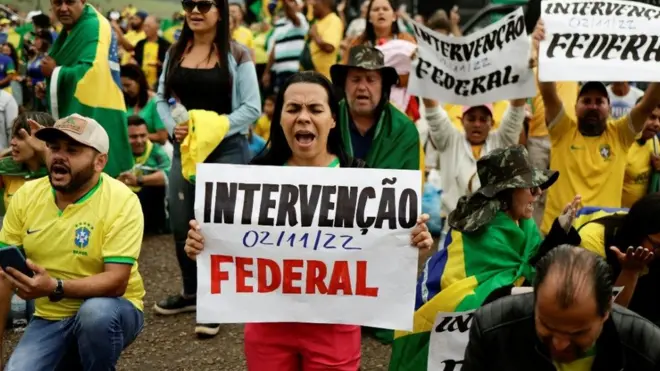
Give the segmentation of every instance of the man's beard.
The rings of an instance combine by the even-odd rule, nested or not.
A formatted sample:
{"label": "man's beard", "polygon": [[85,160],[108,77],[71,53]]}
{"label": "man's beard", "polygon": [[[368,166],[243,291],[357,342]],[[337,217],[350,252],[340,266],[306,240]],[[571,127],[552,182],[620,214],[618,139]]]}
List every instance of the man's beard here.
{"label": "man's beard", "polygon": [[578,119],[578,128],[581,134],[588,137],[597,137],[602,135],[606,129],[607,122],[599,117],[598,113],[594,111],[589,111],[582,117]]}
{"label": "man's beard", "polygon": [[[94,163],[92,161],[88,166],[84,168],[77,172],[73,173],[70,168],[67,167],[70,177],[70,181],[65,185],[54,185],[52,179],[51,174],[52,170],[49,171],[49,179],[52,187],[56,190],[66,194],[69,193],[74,193],[79,190],[87,184],[94,176],[96,172]],[[59,166],[65,166],[64,164],[58,163]]]}

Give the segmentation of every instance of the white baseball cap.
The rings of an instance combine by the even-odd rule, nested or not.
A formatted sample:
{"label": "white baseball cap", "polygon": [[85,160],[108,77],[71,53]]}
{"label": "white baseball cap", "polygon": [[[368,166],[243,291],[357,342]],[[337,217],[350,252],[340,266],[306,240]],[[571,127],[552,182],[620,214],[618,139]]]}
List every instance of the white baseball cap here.
{"label": "white baseball cap", "polygon": [[52,142],[54,139],[63,135],[81,144],[95,149],[102,154],[107,154],[109,150],[109,138],[105,129],[94,119],[82,116],[78,114],[74,114],[56,121],[53,127],[48,127],[38,130],[35,135],[37,138],[46,142]]}

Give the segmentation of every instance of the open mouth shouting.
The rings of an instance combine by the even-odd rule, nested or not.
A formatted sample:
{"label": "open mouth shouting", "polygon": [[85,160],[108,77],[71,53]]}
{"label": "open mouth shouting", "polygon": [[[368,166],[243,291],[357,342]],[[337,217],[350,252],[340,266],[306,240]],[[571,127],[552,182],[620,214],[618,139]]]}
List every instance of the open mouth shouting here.
{"label": "open mouth shouting", "polygon": [[52,180],[57,181],[55,182],[63,181],[66,176],[70,174],[70,172],[69,168],[64,165],[60,164],[53,164],[50,169],[50,173]]}
{"label": "open mouth shouting", "polygon": [[297,145],[303,148],[308,148],[312,146],[316,138],[315,134],[307,130],[297,130],[294,136]]}

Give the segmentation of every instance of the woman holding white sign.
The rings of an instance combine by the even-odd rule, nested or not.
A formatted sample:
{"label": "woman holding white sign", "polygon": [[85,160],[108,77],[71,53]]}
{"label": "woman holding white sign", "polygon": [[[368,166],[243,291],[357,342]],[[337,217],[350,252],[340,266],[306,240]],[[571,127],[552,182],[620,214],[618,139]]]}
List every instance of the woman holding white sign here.
{"label": "woman holding white sign", "polygon": [[[283,166],[349,167],[364,167],[364,162],[346,156],[336,119],[339,112],[338,99],[333,95],[331,82],[317,72],[301,72],[291,77],[284,85],[277,99],[271,127],[270,138],[271,146],[267,153],[251,162],[256,165]],[[357,371],[360,365],[361,330],[359,326],[300,323],[250,323],[245,325],[245,348],[248,370],[288,371],[293,370],[322,370]],[[204,250],[204,241],[199,223],[192,219],[185,250],[192,260]],[[410,244],[424,250],[430,248],[433,242],[426,226],[428,215],[421,215],[412,233]]]}

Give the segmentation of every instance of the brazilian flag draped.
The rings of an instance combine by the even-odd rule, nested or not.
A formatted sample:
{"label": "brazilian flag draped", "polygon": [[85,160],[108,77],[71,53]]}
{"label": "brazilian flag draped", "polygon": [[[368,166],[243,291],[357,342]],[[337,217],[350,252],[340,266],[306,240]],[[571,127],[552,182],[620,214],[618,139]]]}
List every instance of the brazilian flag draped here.
{"label": "brazilian flag draped", "polygon": [[474,233],[463,233],[452,230],[445,240],[444,247],[428,261],[418,283],[413,332],[396,331],[394,340],[389,371],[427,371],[430,333],[438,312],[462,312],[479,308],[491,293],[500,288],[513,285],[520,286],[525,280],[532,281],[535,270],[528,262],[536,253],[543,239],[532,219],[522,219],[519,225],[503,212],[499,212],[491,222],[479,231]]}
{"label": "brazilian flag draped", "polygon": [[56,62],[57,66],[48,82],[47,94],[50,111],[55,118],[61,118],[76,113],[94,119],[104,127],[110,139],[109,161],[104,171],[115,178],[122,172],[133,168],[133,157],[128,138],[124,99],[121,87],[117,40],[108,21],[91,4],[86,4],[81,17],[71,30],[63,30],[52,46],[49,54]]}

